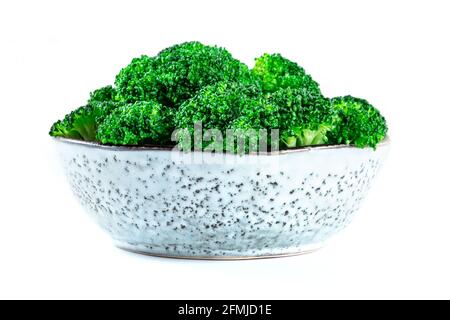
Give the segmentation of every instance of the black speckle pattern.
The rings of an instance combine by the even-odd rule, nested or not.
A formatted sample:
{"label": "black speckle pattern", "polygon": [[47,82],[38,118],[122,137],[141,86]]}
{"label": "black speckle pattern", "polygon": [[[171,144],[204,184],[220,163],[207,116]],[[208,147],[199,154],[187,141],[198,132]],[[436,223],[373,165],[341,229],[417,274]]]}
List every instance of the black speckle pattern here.
{"label": "black speckle pattern", "polygon": [[[318,150],[273,156],[249,156],[257,159],[248,163],[228,161],[216,163],[188,163],[174,159],[170,151],[116,151],[61,143],[61,153],[70,184],[75,194],[82,204],[95,219],[114,239],[119,246],[127,249],[155,254],[178,256],[250,256],[283,254],[301,251],[323,242],[343,228],[350,222],[379,167],[385,154],[384,149],[379,147],[376,151],[350,148]],[[227,155],[223,159],[230,160],[237,156]]]}

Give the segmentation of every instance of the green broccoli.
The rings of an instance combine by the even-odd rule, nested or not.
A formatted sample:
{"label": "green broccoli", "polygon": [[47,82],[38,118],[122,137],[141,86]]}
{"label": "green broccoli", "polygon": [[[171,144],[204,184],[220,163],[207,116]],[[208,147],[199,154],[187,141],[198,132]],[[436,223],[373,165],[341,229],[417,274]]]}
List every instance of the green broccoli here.
{"label": "green broccoli", "polygon": [[266,54],[256,59],[255,65],[252,72],[262,85],[263,90],[266,92],[274,92],[280,89],[286,88],[299,89],[303,89],[313,95],[320,95],[321,93],[318,83],[314,81],[310,75],[306,74],[305,70],[296,63],[289,60],[283,57],[279,54]]}
{"label": "green broccoli", "polygon": [[110,102],[101,102],[91,101],[91,103],[85,106],[80,107],[66,116],[63,120],[58,121],[50,128],[50,135],[54,137],[62,137],[88,141],[96,141],[96,135],[99,124],[103,122],[103,121],[110,113],[121,105],[120,103]]}
{"label": "green broccoli", "polygon": [[83,126],[78,125],[74,126],[74,122],[78,119],[82,119],[85,112],[85,105],[72,112],[66,115],[63,120],[59,120],[53,124],[49,132],[50,136],[57,137],[61,137],[80,140],[86,140],[82,136],[80,132],[82,132],[84,136],[91,136],[90,134],[86,134]]}
{"label": "green broccoli", "polygon": [[281,140],[287,148],[325,144],[328,142],[327,134],[332,127],[333,111],[329,99],[324,98],[321,94],[311,94],[307,89],[296,89],[286,88],[267,95],[267,98],[270,103],[278,106],[279,110],[279,119]]}
{"label": "green broccoli", "polygon": [[[194,125],[201,121],[203,131],[210,129],[219,130],[225,143],[226,130],[235,129],[245,129],[249,126],[243,122],[247,121],[254,128],[260,125],[258,117],[262,103],[262,92],[257,86],[249,85],[236,82],[229,82],[223,81],[212,85],[207,86],[200,90],[197,95],[183,103],[180,107],[175,116],[175,127],[181,129],[188,129],[191,135],[194,133]],[[209,146],[209,142],[205,142],[203,147]]]}
{"label": "green broccoli", "polygon": [[[228,128],[229,124],[241,114],[242,108],[250,109],[254,106],[252,98],[258,97],[260,93],[257,87],[248,86],[235,82],[219,82],[219,83],[205,87],[194,97],[184,102],[180,107],[175,116],[175,123],[177,128],[192,128],[196,122],[201,121],[204,129],[217,129],[222,130]],[[252,104],[252,106],[247,105]]]}
{"label": "green broccoli", "polygon": [[117,95],[117,99],[124,102],[151,101],[157,99],[158,95],[158,86],[156,81],[155,64],[154,58],[143,55],[138,58],[134,58],[128,66],[122,69],[116,77],[115,82],[118,94]]}
{"label": "green broccoli", "polygon": [[280,125],[279,106],[270,102],[265,97],[251,98],[246,105],[242,109],[239,117],[235,119],[230,123],[229,127],[233,132],[236,143],[233,142],[231,145],[225,143],[224,147],[227,151],[241,154],[244,153],[260,151],[261,144],[265,144],[266,148],[265,151],[269,151],[274,148],[279,149],[278,133],[275,140],[272,139],[272,129],[279,129]]}
{"label": "green broccoli", "polygon": [[[227,144],[226,135],[233,132],[235,138],[256,139],[258,141],[264,137],[260,135],[260,129],[276,129],[279,125],[279,119],[278,106],[269,102],[262,93],[259,87],[252,85],[244,84],[236,82],[219,82],[219,83],[205,87],[194,97],[181,105],[175,117],[175,123],[177,128],[187,128],[192,136],[195,124],[201,121],[203,131],[211,129],[219,130],[223,139],[224,149],[231,152],[243,152],[242,146],[238,146]],[[266,141],[270,143],[270,133],[267,133],[268,136]],[[209,146],[209,142],[205,142],[203,148]],[[244,147],[248,152],[248,143]]]}
{"label": "green broccoli", "polygon": [[351,144],[361,148],[369,146],[373,148],[384,139],[387,133],[387,126],[385,118],[381,115],[379,111],[365,100],[349,96],[331,98],[332,106],[336,113],[334,120],[334,127],[329,134],[330,142],[337,144]]}
{"label": "green broccoli", "polygon": [[201,88],[223,80],[232,81],[240,79],[244,82],[250,83],[253,77],[247,66],[232,57],[228,51],[222,48],[204,45],[199,42],[187,42],[167,48],[153,58],[145,56],[133,60],[131,64],[122,70],[118,75],[115,83],[118,89],[121,100],[129,102],[157,100],[164,105],[171,107],[178,107],[186,100],[194,96]]}
{"label": "green broccoli", "polygon": [[[255,130],[258,140],[262,138],[259,133],[259,129],[266,129],[268,144],[272,143],[269,130],[279,129],[282,142],[287,148],[327,143],[327,134],[332,126],[333,113],[329,99],[325,98],[321,95],[312,95],[304,89],[281,89],[273,93],[263,95],[259,88],[254,86],[248,86],[238,83],[221,82],[221,83],[203,88],[197,95],[180,106],[175,118],[176,128],[188,128],[192,134],[195,122],[201,121],[204,129],[217,129],[221,131],[225,140],[225,133],[227,129],[235,130],[239,135],[256,134],[250,130]],[[225,146],[228,151],[234,150],[232,146]]]}
{"label": "green broccoli", "polygon": [[97,136],[98,141],[104,144],[125,145],[162,144],[166,144],[170,143],[171,134],[174,129],[173,122],[173,113],[171,109],[167,108],[156,102],[152,101],[148,102],[137,102],[133,104],[128,104],[120,107],[115,110],[108,116],[104,120],[100,125],[98,129]]}
{"label": "green broccoli", "polygon": [[232,56],[226,49],[213,46],[208,46],[204,45],[199,42],[187,42],[173,46],[162,51],[155,57],[155,61],[157,77],[159,83],[167,104],[173,106],[178,106],[186,100],[192,97],[202,88],[208,85],[214,84],[220,81],[236,81],[242,78],[244,82],[250,80],[250,71],[246,65],[235,59]]}
{"label": "green broccoli", "polygon": [[115,100],[117,95],[117,93],[116,89],[109,85],[96,90],[90,93],[90,97],[88,101],[88,105],[89,104],[93,102],[111,102]]}
{"label": "green broccoli", "polygon": [[[318,84],[302,67],[278,54],[265,54],[257,59],[252,70],[236,59],[224,48],[203,45],[199,42],[185,42],[165,49],[154,57],[144,55],[131,61],[116,77],[114,86],[106,86],[92,92],[86,106],[78,108],[53,125],[50,131],[50,136],[92,141],[116,145],[171,144],[173,129],[185,129],[177,137],[183,149],[217,150],[219,143],[222,150],[238,153],[257,151],[267,142],[268,151],[274,148],[290,148],[326,144],[350,144],[359,147],[375,147],[387,134],[386,122],[381,113],[365,100],[349,96],[330,99],[323,96]],[[199,147],[195,127],[201,121],[203,141]]]}

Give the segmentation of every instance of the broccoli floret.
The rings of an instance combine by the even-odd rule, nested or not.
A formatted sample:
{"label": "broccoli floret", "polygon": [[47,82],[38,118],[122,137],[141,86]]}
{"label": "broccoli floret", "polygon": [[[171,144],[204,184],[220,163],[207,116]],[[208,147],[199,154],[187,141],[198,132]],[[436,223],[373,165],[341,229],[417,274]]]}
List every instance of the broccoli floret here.
{"label": "broccoli floret", "polygon": [[127,102],[150,101],[157,99],[158,95],[158,86],[156,81],[155,64],[154,58],[143,55],[141,57],[133,59],[131,63],[126,67],[122,69],[116,77],[115,83],[118,93],[118,100]]}
{"label": "broccoli floret", "polygon": [[[259,134],[259,129],[266,129],[267,138],[266,142],[270,145],[277,142],[270,139],[271,134],[268,130],[279,129],[282,143],[287,147],[296,147],[323,144],[327,142],[327,134],[332,125],[333,113],[329,99],[325,98],[321,95],[312,95],[304,89],[296,89],[286,88],[264,96],[260,89],[254,86],[248,86],[238,83],[221,82],[203,89],[193,98],[182,104],[176,115],[175,122],[177,128],[188,128],[192,135],[195,122],[201,121],[204,129],[217,129],[221,131],[224,139],[226,130],[231,128],[242,135],[246,135],[248,130],[256,130],[256,135],[258,140],[262,138]],[[225,146],[228,151],[236,151],[233,146]]]}
{"label": "broccoli floret", "polygon": [[280,89],[286,88],[299,89],[305,90],[313,95],[320,95],[321,93],[318,83],[314,81],[310,75],[306,74],[305,70],[296,63],[289,60],[283,57],[279,54],[266,54],[256,59],[255,65],[252,72],[260,82],[264,91],[267,92],[274,92]]}
{"label": "broccoli floret", "polygon": [[214,46],[207,46],[197,42],[187,42],[167,48],[154,57],[143,56],[135,59],[117,75],[115,83],[118,89],[120,100],[129,102],[157,100],[164,105],[171,107],[177,107],[186,100],[192,97],[203,87],[225,80],[241,80],[246,83],[257,82],[246,65],[233,58],[229,52],[225,49]]}
{"label": "broccoli floret", "polygon": [[231,128],[238,129],[275,129],[280,128],[280,124],[281,120],[280,115],[280,109],[278,105],[272,102],[261,96],[262,97],[257,97],[249,98],[246,104],[241,109],[239,117],[232,121]]}
{"label": "broccoli floret", "polygon": [[236,82],[222,82],[208,86],[199,91],[197,95],[191,99],[184,102],[180,107],[176,114],[175,121],[177,128],[192,128],[196,122],[201,121],[204,129],[217,129],[222,130],[228,128],[230,123],[240,115],[243,108],[251,109],[254,104],[253,98],[257,97],[260,93],[257,87],[244,85]]}
{"label": "broccoli floret", "polygon": [[114,101],[117,95],[116,89],[109,85],[96,90],[90,93],[90,97],[88,101],[88,104],[95,102],[110,102]]}
{"label": "broccoli floret", "polygon": [[326,144],[328,141],[327,134],[332,127],[333,111],[329,99],[324,98],[321,94],[311,94],[307,89],[296,89],[286,88],[277,91],[268,95],[268,101],[272,104],[277,105],[279,109],[279,125],[281,139],[284,145],[289,148],[302,146]]}
{"label": "broccoli floret", "polygon": [[[189,149],[218,150],[220,138],[220,149],[240,153],[259,150],[265,141],[269,150],[275,147],[289,148],[325,144],[351,144],[360,147],[375,147],[387,134],[387,123],[378,110],[364,100],[349,96],[330,99],[324,97],[318,85],[302,67],[278,54],[265,54],[257,59],[252,70],[232,56],[226,49],[215,46],[206,46],[199,42],[185,42],[165,49],[153,58],[145,55],[135,59],[116,76],[115,86],[106,86],[91,93],[87,105],[79,108],[52,126],[49,135],[118,145],[171,144],[172,133],[175,128],[184,129],[178,139],[185,142],[183,149]],[[203,142],[200,146],[194,132],[199,121],[202,126]],[[228,138],[232,131],[236,145]]]}
{"label": "broccoli floret", "polygon": [[[268,150],[272,146],[278,148],[278,141],[274,141],[273,146],[271,139],[271,131],[266,131],[263,136],[260,131],[262,129],[275,129],[279,128],[279,106],[270,102],[262,93],[261,89],[257,86],[235,82],[221,82],[216,84],[205,87],[194,97],[181,105],[176,115],[175,122],[177,128],[187,128],[192,137],[194,125],[200,121],[204,132],[209,129],[215,129],[221,132],[223,140],[223,146],[224,150],[235,153],[249,152],[249,143],[254,143],[252,152],[259,150],[261,139],[268,144]],[[227,136],[233,132],[235,141],[231,144],[226,142]],[[203,148],[209,146],[210,142],[204,142]],[[239,138],[244,144],[238,142]]]}
{"label": "broccoli floret", "polygon": [[186,100],[192,97],[203,87],[222,81],[234,81],[241,78],[245,79],[250,76],[250,72],[247,66],[234,58],[226,49],[214,46],[208,46],[204,45],[199,42],[186,42],[166,49],[159,53],[155,60],[157,67],[157,71],[158,81],[168,104],[176,107]]}
{"label": "broccoli floret", "polygon": [[236,140],[236,144],[229,145],[225,144],[225,149],[230,152],[234,152],[240,154],[244,153],[260,151],[261,143],[266,145],[265,151],[270,151],[272,148],[279,149],[278,135],[276,140],[272,140],[272,129],[279,129],[280,125],[279,106],[269,101],[264,96],[250,99],[246,105],[242,109],[239,117],[231,122],[230,127],[234,132]]}
{"label": "broccoli floret", "polygon": [[[236,82],[220,82],[201,89],[196,96],[188,100],[181,105],[175,116],[175,124],[178,129],[187,129],[192,136],[195,124],[201,121],[203,130],[214,129],[221,131],[225,146],[226,131],[231,129],[236,130],[257,129],[264,128],[268,126],[269,121],[273,121],[270,117],[269,107],[265,106],[265,100],[259,87]],[[206,142],[203,147],[210,145]],[[224,148],[230,149],[230,145]]]}
{"label": "broccoli floret", "polygon": [[66,116],[63,120],[58,121],[50,128],[50,135],[54,137],[61,137],[81,140],[90,141],[95,141],[97,130],[99,125],[110,113],[121,105],[120,103],[110,102],[98,102],[92,101],[90,104],[80,107]]}
{"label": "broccoli floret", "polygon": [[137,102],[133,104],[128,104],[118,108],[108,116],[105,119],[99,126],[97,134],[97,138],[100,142],[105,144],[124,145],[162,144],[170,143],[171,134],[174,129],[173,122],[173,111],[154,101],[149,102]]}
{"label": "broccoli floret", "polygon": [[83,140],[83,138],[79,132],[79,130],[74,128],[74,119],[79,115],[77,114],[83,113],[84,106],[83,106],[67,115],[61,120],[59,120],[53,124],[49,132],[50,136],[57,137],[62,137],[72,139]]}
{"label": "broccoli floret", "polygon": [[334,127],[329,135],[331,143],[354,145],[361,148],[368,147],[375,148],[377,144],[383,140],[387,133],[387,124],[385,119],[378,110],[365,100],[349,96],[331,98],[332,106],[336,113],[334,121]]}

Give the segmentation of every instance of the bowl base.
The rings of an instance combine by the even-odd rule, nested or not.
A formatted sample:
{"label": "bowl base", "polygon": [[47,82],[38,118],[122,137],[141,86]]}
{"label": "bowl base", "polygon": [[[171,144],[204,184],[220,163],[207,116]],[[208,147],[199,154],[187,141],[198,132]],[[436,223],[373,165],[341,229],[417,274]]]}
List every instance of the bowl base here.
{"label": "bowl base", "polygon": [[322,243],[304,246],[296,251],[283,253],[273,254],[265,254],[249,256],[242,255],[242,256],[215,255],[207,256],[196,255],[188,256],[178,255],[159,253],[148,252],[133,248],[129,246],[125,246],[121,244],[116,244],[116,247],[122,250],[133,253],[143,255],[154,257],[173,259],[192,260],[200,260],[223,261],[253,260],[262,259],[268,259],[288,257],[303,255],[315,252],[321,249],[324,245]]}

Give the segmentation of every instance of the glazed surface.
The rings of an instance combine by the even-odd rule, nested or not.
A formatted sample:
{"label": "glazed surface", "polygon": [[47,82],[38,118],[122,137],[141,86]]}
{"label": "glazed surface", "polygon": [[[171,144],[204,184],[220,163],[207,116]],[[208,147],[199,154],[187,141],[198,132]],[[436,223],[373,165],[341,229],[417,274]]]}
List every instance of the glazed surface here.
{"label": "glazed surface", "polygon": [[245,156],[227,155],[216,156],[198,153],[188,155],[161,150],[115,150],[56,141],[72,190],[82,205],[101,227],[111,235],[117,245],[125,249],[151,254],[190,257],[236,257],[278,255],[306,251],[321,244],[343,228],[351,221],[380,166],[388,148],[383,144],[377,150],[349,148],[320,149],[276,155],[249,155]]}

